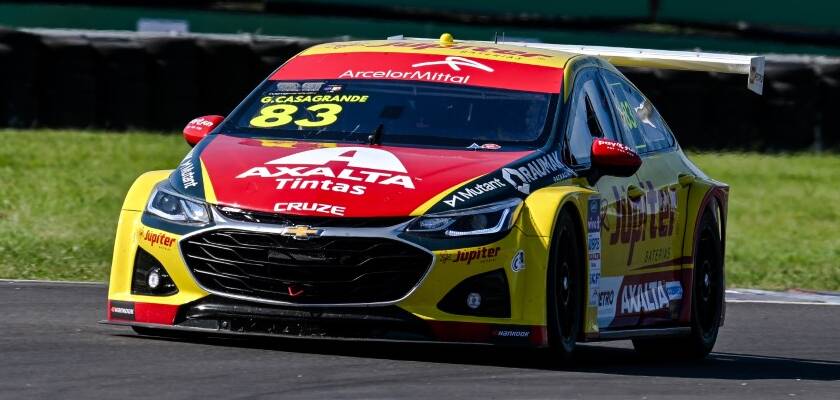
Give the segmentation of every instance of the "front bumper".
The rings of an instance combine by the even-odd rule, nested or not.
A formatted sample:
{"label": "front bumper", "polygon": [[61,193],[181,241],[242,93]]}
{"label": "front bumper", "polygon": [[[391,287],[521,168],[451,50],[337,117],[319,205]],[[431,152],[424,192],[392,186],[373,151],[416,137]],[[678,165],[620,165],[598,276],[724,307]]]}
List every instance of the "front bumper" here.
{"label": "front bumper", "polygon": [[[219,256],[240,243],[231,241],[226,248],[216,243],[197,245],[199,239],[227,232],[275,237],[279,226],[232,221],[217,214],[215,226],[193,229],[169,225],[139,211],[124,210],[121,215],[117,236],[109,290],[108,322],[114,324],[190,330],[215,334],[244,334],[386,340],[437,341],[547,346],[545,322],[545,270],[546,238],[527,235],[517,227],[494,243],[456,249],[432,250],[400,238],[395,227],[353,228],[325,228],[322,237],[337,241],[361,238],[386,241],[409,254],[407,245],[415,250],[414,259],[426,258],[422,270],[411,269],[408,283],[399,281],[397,274],[382,280],[369,280],[369,287],[353,292],[363,285],[337,287],[319,292],[318,286],[305,287],[306,283],[322,278],[302,271],[299,277],[302,286],[288,285],[289,276],[283,277],[285,284],[256,287],[251,281],[240,285],[233,279],[208,279],[214,272],[232,276],[238,270],[258,277],[271,271],[253,272],[248,263],[257,264],[247,256],[232,260]],[[467,307],[442,307],[442,300],[464,293],[464,283],[487,274],[501,275],[507,286],[506,313],[477,314]],[[132,277],[138,248],[152,255],[165,269],[177,287],[177,293],[165,296],[140,295],[132,287]],[[220,269],[201,272],[194,257],[198,251]],[[386,266],[387,251],[362,263],[376,269]],[[513,268],[513,261],[521,251],[526,263]],[[397,257],[394,261],[403,266],[410,264],[410,259]],[[280,264],[291,254],[276,254]],[[393,281],[394,290],[381,286]]]}

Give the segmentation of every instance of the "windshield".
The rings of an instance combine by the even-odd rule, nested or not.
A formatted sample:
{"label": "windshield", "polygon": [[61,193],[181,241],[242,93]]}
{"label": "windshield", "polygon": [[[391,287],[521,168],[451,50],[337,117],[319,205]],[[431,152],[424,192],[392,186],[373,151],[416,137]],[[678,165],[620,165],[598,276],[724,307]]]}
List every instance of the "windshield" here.
{"label": "windshield", "polygon": [[516,150],[539,147],[545,140],[552,122],[551,115],[559,96],[555,94],[421,82],[361,80],[320,80],[316,81],[267,81],[240,106],[225,127],[225,133],[245,134],[250,136],[299,140],[367,143],[372,140],[385,145],[413,145],[454,148],[471,148],[501,150]]}

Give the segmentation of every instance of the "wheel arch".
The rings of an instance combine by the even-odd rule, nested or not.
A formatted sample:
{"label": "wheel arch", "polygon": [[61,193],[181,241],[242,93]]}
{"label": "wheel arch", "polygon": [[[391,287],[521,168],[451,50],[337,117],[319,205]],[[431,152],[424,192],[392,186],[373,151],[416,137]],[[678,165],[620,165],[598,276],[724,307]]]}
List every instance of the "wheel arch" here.
{"label": "wheel arch", "polygon": [[586,214],[588,201],[591,196],[598,194],[592,190],[576,186],[551,186],[534,192],[525,201],[525,206],[518,223],[520,227],[526,235],[538,237],[541,241],[546,255],[545,260],[546,266],[542,279],[543,284],[542,291],[546,296],[541,303],[545,306],[544,314],[548,317],[548,297],[549,265],[557,222],[563,212],[568,212],[575,226],[575,231],[579,240],[578,249],[582,262],[581,280],[583,294],[582,305],[582,317],[579,335],[579,340],[584,340],[586,331],[589,327],[586,304],[588,304],[590,291],[588,284],[590,269],[588,261]]}
{"label": "wheel arch", "polygon": [[[715,221],[719,235],[721,250],[721,265],[724,281],[724,290],[726,283],[725,265],[726,233],[728,210],[728,199],[729,189],[728,185],[709,179],[699,179],[691,185],[687,210],[686,231],[683,242],[683,255],[690,255],[692,266],[696,257],[696,242],[703,216],[707,213],[711,213]],[[686,294],[690,296],[693,286],[693,269],[683,269],[685,275],[683,279],[687,290]],[[690,323],[692,310],[689,302],[689,306],[684,308],[680,316],[680,323]],[[722,308],[720,325],[723,326],[726,308],[724,300]]]}
{"label": "wheel arch", "polygon": [[173,170],[147,171],[136,179],[129,190],[124,201],[120,214],[115,235],[109,281],[109,297],[115,293],[129,293],[132,268],[137,244],[134,232],[154,187],[169,176]]}

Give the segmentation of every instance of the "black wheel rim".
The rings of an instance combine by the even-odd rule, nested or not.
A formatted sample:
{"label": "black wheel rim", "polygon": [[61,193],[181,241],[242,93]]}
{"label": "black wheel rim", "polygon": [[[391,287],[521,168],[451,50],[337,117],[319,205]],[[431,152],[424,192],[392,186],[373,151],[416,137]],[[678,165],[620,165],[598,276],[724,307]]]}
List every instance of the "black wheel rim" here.
{"label": "black wheel rim", "polygon": [[712,335],[718,323],[718,317],[720,313],[722,288],[722,279],[718,256],[713,241],[713,233],[710,229],[706,229],[702,233],[699,243],[695,265],[695,281],[694,285],[696,306],[697,320],[704,336]]}
{"label": "black wheel rim", "polygon": [[563,231],[560,236],[560,241],[559,252],[557,262],[557,280],[556,284],[558,319],[560,323],[560,335],[563,341],[567,344],[575,340],[575,335],[577,315],[577,285],[575,284],[577,276],[577,271],[575,267],[575,250],[572,243],[569,239],[567,231]]}

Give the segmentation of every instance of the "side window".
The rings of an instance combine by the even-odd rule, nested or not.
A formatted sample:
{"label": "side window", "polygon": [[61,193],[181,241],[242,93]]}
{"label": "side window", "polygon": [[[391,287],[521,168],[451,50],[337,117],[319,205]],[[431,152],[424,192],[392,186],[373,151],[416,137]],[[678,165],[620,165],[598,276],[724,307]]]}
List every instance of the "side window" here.
{"label": "side window", "polygon": [[616,137],[611,117],[607,111],[608,103],[602,89],[597,75],[594,70],[587,70],[578,74],[573,88],[569,121],[567,125],[565,153],[572,165],[589,165],[592,141],[597,137],[603,137],[612,139]]}
{"label": "side window", "polygon": [[674,139],[667,126],[649,100],[644,97],[641,93],[619,76],[609,71],[604,71],[603,75],[609,92],[613,99],[613,103],[622,126],[626,133],[628,145],[634,148],[640,154],[669,148],[674,145]]}

